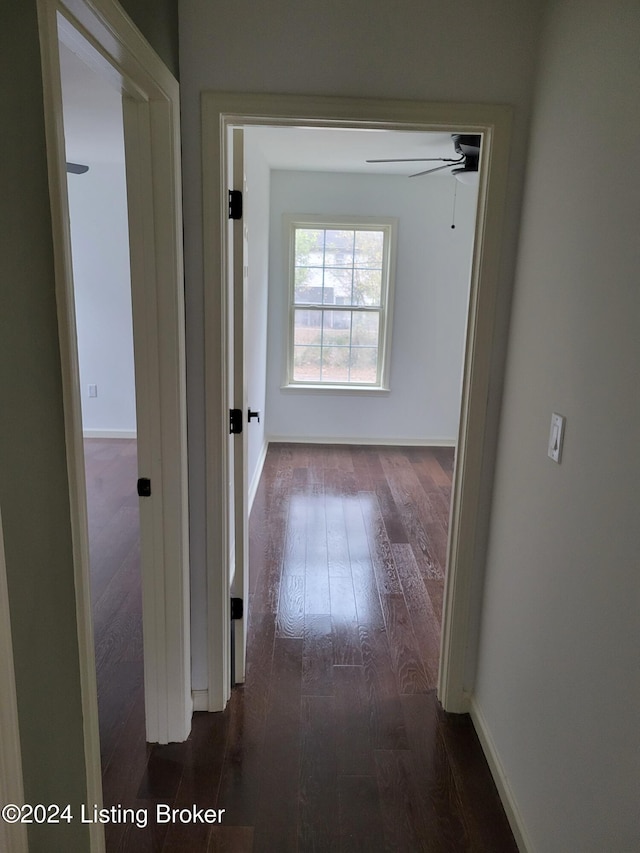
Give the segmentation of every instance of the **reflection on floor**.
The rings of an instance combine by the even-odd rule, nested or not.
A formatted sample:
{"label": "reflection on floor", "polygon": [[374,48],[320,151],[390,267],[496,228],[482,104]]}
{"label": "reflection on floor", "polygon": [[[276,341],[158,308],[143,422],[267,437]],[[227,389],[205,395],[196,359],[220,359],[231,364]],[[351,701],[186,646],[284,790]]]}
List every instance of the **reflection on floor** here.
{"label": "reflection on floor", "polygon": [[236,688],[224,714],[195,714],[192,735],[186,743],[149,747],[144,742],[139,585],[133,580],[138,542],[125,542],[136,522],[135,445],[93,440],[88,464],[92,534],[100,543],[93,562],[105,804],[147,809],[151,817],[158,802],[184,808],[195,805],[226,809],[221,826],[189,824],[108,825],[108,851],[318,851],[517,851],[469,718],[444,715],[435,697],[446,540],[453,454],[447,449],[271,445],[250,521],[249,649],[246,685]]}

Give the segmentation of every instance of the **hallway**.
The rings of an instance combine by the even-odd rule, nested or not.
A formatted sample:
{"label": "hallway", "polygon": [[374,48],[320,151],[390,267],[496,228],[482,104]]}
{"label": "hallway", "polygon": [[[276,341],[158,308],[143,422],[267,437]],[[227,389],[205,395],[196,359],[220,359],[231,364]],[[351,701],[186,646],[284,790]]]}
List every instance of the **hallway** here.
{"label": "hallway", "polygon": [[[101,729],[119,734],[105,773],[105,803],[153,811],[160,802],[182,809],[193,806],[226,809],[219,825],[107,825],[107,850],[141,853],[219,851],[419,851],[509,853],[517,850],[470,720],[442,713],[435,696],[447,526],[453,453],[449,449],[288,445],[271,445],[250,520],[250,562],[249,643],[246,685],[236,688],[224,714],[194,714],[192,737],[185,743],[150,747],[144,744],[140,698],[124,722],[101,720]],[[104,492],[106,471],[119,467],[112,461],[99,471]],[[113,509],[113,501],[101,494],[102,504]],[[107,633],[96,645],[111,646]]]}

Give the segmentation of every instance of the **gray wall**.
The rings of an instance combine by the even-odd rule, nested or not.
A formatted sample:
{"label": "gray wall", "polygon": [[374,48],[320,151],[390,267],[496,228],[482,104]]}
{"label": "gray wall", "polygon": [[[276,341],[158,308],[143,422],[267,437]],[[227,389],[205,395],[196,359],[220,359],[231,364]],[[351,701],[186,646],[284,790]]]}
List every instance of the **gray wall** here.
{"label": "gray wall", "polygon": [[[2,191],[0,198],[0,343],[2,355],[0,359],[0,504],[2,508],[26,800],[32,803],[71,803],[76,812],[86,793],[70,518],[63,423],[61,376],[54,284],[54,272],[44,130],[41,65],[35,0],[14,0],[3,11],[0,32],[0,53],[8,70],[0,84],[0,109],[4,118],[0,144]],[[30,853],[61,853],[88,850],[87,827],[77,822],[29,827]],[[165,31],[171,39],[175,37],[175,22],[155,8],[155,32]]]}
{"label": "gray wall", "polygon": [[[639,494],[640,365],[640,175],[625,154],[640,137],[638,45],[640,41],[640,8],[636,0],[585,0],[552,2],[541,61],[508,358],[485,593],[476,695],[532,841],[532,849],[541,853],[624,851],[640,850],[640,753],[638,749],[640,556]],[[546,455],[552,410],[567,416],[563,463],[556,466]]]}
{"label": "gray wall", "polygon": [[121,0],[120,4],[125,10],[172,73],[176,79],[179,79],[178,39],[178,0]]}

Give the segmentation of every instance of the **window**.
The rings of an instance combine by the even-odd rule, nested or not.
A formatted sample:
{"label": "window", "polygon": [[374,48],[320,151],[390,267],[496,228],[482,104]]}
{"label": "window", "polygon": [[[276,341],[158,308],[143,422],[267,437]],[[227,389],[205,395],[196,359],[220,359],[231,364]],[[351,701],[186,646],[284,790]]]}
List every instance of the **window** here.
{"label": "window", "polygon": [[395,220],[387,219],[294,217],[285,218],[288,225],[290,280],[287,386],[321,387],[388,390],[388,367],[390,347],[392,272],[395,240]]}

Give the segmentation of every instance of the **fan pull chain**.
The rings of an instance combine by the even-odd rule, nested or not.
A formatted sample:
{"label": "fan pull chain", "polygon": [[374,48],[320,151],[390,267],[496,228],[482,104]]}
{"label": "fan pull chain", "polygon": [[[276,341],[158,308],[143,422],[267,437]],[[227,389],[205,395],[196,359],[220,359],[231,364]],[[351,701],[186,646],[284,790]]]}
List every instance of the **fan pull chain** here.
{"label": "fan pull chain", "polygon": [[454,192],[453,203],[452,222],[451,229],[455,229],[455,217],[456,205],[457,191],[458,181],[454,176]]}

